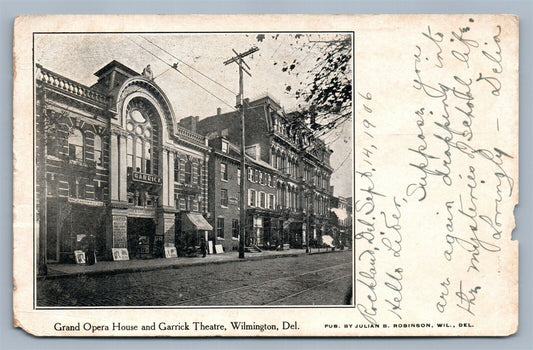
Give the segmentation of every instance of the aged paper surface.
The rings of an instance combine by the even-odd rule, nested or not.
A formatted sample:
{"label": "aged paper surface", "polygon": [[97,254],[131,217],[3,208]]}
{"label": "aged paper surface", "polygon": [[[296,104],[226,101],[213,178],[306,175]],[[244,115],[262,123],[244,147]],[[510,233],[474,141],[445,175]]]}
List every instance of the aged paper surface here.
{"label": "aged paper surface", "polygon": [[[171,16],[22,16],[15,19],[14,59],[14,325],[38,336],[498,336],[514,334],[518,327],[518,242],[510,240],[514,224],[513,210],[518,201],[518,18],[511,15],[357,15]],[[302,82],[304,94],[336,91],[316,112],[329,122],[319,128],[308,119],[295,129],[301,99],[297,82]],[[246,254],[239,260],[239,184],[246,182]],[[246,170],[239,181],[239,104],[248,112],[246,126]],[[232,100],[238,92],[239,64],[244,74],[244,94]],[[323,80],[316,80],[318,67],[334,67]],[[344,130],[331,115],[345,117]],[[223,110],[203,111],[212,104]],[[311,82],[295,73],[311,75]],[[347,90],[353,98],[342,98]]]}

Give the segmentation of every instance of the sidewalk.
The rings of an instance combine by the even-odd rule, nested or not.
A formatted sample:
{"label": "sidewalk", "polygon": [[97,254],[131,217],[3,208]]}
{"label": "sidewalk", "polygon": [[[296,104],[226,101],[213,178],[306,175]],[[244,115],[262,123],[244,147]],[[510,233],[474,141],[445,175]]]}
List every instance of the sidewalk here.
{"label": "sidewalk", "polygon": [[[82,276],[95,275],[105,275],[132,272],[150,271],[164,269],[175,269],[187,266],[196,265],[219,264],[233,262],[277,258],[304,255],[306,249],[292,249],[281,251],[265,251],[253,253],[245,253],[245,259],[238,259],[238,252],[229,252],[221,254],[216,254],[208,255],[204,258],[200,257],[191,258],[187,257],[169,258],[170,259],[161,258],[140,260],[118,261],[100,261],[93,265],[61,264],[48,264],[48,276],[38,276],[39,279],[45,279]],[[312,254],[331,252],[340,252],[340,250],[330,251],[312,249]]]}

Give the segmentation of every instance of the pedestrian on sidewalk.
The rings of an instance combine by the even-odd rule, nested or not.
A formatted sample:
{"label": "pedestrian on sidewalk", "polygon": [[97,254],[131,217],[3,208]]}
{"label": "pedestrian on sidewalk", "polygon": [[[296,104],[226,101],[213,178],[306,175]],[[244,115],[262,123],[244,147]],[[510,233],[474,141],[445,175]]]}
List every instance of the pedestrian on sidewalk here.
{"label": "pedestrian on sidewalk", "polygon": [[203,259],[204,258],[206,257],[207,249],[205,241],[204,237],[203,239],[202,237],[200,245],[200,249],[202,254]]}
{"label": "pedestrian on sidewalk", "polygon": [[87,241],[86,258],[86,264],[89,265],[94,265],[96,262],[95,242],[95,238],[93,234],[89,234],[88,237]]}

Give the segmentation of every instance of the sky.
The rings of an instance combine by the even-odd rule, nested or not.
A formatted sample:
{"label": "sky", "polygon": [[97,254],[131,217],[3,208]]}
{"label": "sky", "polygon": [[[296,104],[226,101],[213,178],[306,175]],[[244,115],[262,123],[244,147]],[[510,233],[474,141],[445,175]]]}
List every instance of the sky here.
{"label": "sky", "polygon": [[[94,73],[112,60],[116,60],[140,73],[149,63],[156,82],[169,98],[177,120],[192,115],[202,118],[215,114],[218,107],[224,112],[232,111],[238,90],[238,64],[223,65],[225,61],[235,55],[232,49],[240,53],[256,45],[260,50],[244,59],[250,68],[251,78],[245,74],[244,85],[244,97],[252,100],[267,93],[279,102],[286,111],[296,110],[301,102],[290,92],[285,89],[287,85],[297,87],[308,78],[320,52],[318,42],[334,38],[329,34],[312,34],[304,36],[278,33],[265,33],[264,39],[258,40],[258,33],[194,34],[141,33],[133,34],[35,34],[34,49],[35,62],[61,75],[88,86],[98,81]],[[322,137],[333,151],[330,164],[333,169],[331,183],[334,187],[334,196],[352,197],[353,158],[352,147],[352,122],[348,121]],[[281,71],[284,65],[292,63],[296,59],[299,63],[291,75]],[[169,67],[177,62],[180,73]]]}

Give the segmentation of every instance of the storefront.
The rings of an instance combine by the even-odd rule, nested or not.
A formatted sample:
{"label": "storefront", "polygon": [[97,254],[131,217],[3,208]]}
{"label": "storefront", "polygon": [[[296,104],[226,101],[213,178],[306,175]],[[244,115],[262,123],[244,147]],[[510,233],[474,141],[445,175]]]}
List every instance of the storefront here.
{"label": "storefront", "polygon": [[192,254],[196,254],[203,240],[207,247],[211,247],[211,252],[213,248],[214,242],[212,235],[213,228],[200,213],[192,212],[182,212],[180,216],[180,230],[176,230],[176,245],[179,253]]}

